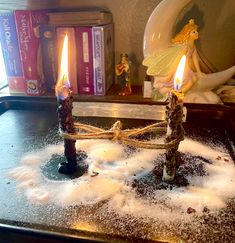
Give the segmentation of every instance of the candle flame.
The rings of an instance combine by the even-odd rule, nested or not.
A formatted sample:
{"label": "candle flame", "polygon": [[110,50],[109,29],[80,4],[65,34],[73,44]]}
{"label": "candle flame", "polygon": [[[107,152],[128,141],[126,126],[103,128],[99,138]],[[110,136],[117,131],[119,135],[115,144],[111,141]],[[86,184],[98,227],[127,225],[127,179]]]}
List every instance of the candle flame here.
{"label": "candle flame", "polygon": [[58,78],[55,90],[56,92],[56,96],[61,98],[64,99],[68,96],[70,86],[68,74],[68,35],[66,34],[64,38],[64,40],[62,50],[61,59],[60,63],[59,70]]}
{"label": "candle flame", "polygon": [[68,74],[68,36],[66,33],[64,40],[64,42],[62,50],[61,63],[60,67],[61,71],[61,75],[63,76]]}
{"label": "candle flame", "polygon": [[183,55],[178,65],[177,70],[175,74],[174,81],[174,88],[175,90],[179,90],[181,88],[183,80],[184,68],[185,70],[186,57],[187,56]]}

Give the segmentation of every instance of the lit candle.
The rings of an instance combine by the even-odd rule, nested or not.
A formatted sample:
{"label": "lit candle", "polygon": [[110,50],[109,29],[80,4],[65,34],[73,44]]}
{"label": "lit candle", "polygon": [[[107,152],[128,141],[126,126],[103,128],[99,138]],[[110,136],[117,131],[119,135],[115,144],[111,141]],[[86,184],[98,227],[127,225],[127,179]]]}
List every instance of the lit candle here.
{"label": "lit candle", "polygon": [[[57,98],[58,108],[57,110],[58,114],[60,128],[62,132],[67,133],[74,134],[75,132],[74,122],[72,117],[73,99],[71,88],[69,80],[68,63],[68,36],[66,33],[64,40],[62,51],[61,60],[59,68],[59,73],[57,83],[55,89],[56,94]],[[71,174],[78,169],[76,149],[75,144],[77,140],[68,139],[64,139],[64,154],[67,161],[59,164],[59,170],[58,168],[59,173],[67,174]]]}
{"label": "lit candle", "polygon": [[65,36],[63,45],[62,50],[61,58],[59,67],[59,71],[58,78],[55,89],[56,95],[58,100],[65,100],[71,93],[70,85],[69,81],[68,72],[68,35],[66,34]]}
{"label": "lit candle", "polygon": [[170,148],[166,150],[166,159],[164,164],[163,173],[163,181],[170,182],[174,180],[176,171],[179,165],[179,157],[178,148],[179,144],[184,138],[184,130],[182,125],[183,113],[183,102],[184,94],[180,90],[182,83],[185,64],[186,59],[185,54],[181,59],[176,72],[174,79],[174,89],[176,90],[171,90],[168,97],[168,103],[166,107],[166,113],[167,131],[165,141],[168,143],[174,140],[177,140],[174,147]]}

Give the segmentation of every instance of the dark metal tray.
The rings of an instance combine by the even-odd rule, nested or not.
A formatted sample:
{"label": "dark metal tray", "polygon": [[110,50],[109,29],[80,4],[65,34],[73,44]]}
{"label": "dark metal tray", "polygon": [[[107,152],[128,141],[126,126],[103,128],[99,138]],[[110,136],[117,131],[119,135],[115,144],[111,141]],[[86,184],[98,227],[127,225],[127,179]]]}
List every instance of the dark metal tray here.
{"label": "dark metal tray", "polygon": [[[83,211],[90,215],[100,206],[97,205],[88,209],[80,207],[69,208],[49,207],[47,205],[37,206],[28,204],[25,200],[19,199],[16,192],[14,183],[9,181],[5,174],[8,169],[18,166],[19,159],[23,154],[35,149],[39,149],[46,145],[54,142],[54,140],[60,140],[58,133],[58,125],[56,109],[56,102],[55,98],[36,97],[2,97],[0,100],[0,162],[0,242],[71,242],[75,241],[84,242],[124,242],[128,241],[137,242],[163,242],[158,238],[152,238],[151,233],[148,240],[135,230],[140,226],[134,221],[128,222],[128,219],[115,219],[126,221],[121,224],[125,229],[112,227],[112,219],[107,226],[104,222],[99,222],[99,219],[92,219],[94,224],[103,225],[103,227],[99,227],[97,231],[92,231],[85,229],[71,227],[70,221],[75,219],[78,214]],[[235,153],[234,149],[235,143],[235,108],[230,106],[218,105],[203,105],[187,104],[188,113],[187,116],[187,121],[184,125],[187,134],[200,137],[200,139],[206,141],[209,137],[214,142],[225,146],[235,162]],[[216,234],[227,235],[222,242],[228,242],[234,240],[235,224],[235,210],[234,201],[230,201],[229,212],[234,214],[233,220],[226,221],[226,215],[220,219],[223,226],[218,229]],[[117,118],[85,117],[79,117],[79,121],[103,127],[109,128]],[[148,120],[122,119],[124,127],[141,127],[154,121]],[[209,242],[213,237],[213,231],[208,230],[203,236],[205,241]],[[141,225],[140,229],[147,234],[149,225]],[[131,233],[127,235],[124,233],[127,229]],[[216,227],[215,221],[210,227]],[[189,229],[188,234],[193,234]],[[199,238],[199,242],[205,242]],[[132,231],[136,233],[131,234]]]}

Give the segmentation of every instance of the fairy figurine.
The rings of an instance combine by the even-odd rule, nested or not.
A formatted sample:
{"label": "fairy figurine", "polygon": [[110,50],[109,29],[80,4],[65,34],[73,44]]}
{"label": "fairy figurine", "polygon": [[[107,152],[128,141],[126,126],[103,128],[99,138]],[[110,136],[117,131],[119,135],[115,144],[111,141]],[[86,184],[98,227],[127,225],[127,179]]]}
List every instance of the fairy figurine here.
{"label": "fairy figurine", "polygon": [[130,62],[127,54],[124,53],[120,55],[121,59],[120,62],[116,65],[115,70],[116,75],[118,80],[119,91],[118,95],[123,95],[121,96],[130,95],[132,91],[131,92],[130,74]]}
{"label": "fairy figurine", "polygon": [[153,92],[153,99],[158,100],[165,99],[170,90],[174,87],[173,81],[177,66],[182,56],[186,54],[186,61],[182,83],[180,90],[186,95],[184,101],[188,102],[205,103],[221,103],[219,96],[213,90],[217,88],[228,81],[235,73],[235,65],[223,71],[206,74],[202,72],[199,63],[203,63],[203,60],[199,56],[195,46],[195,40],[197,40],[199,36],[198,32],[198,28],[193,19],[191,19],[172,40],[172,45],[166,49],[162,50],[158,50],[145,58],[142,64],[148,67],[147,74],[154,77]]}
{"label": "fairy figurine", "polygon": [[198,38],[198,26],[195,24],[193,18],[183,28],[172,40],[172,46],[164,50],[161,50],[148,57],[144,59],[143,64],[148,67],[147,72],[148,75],[157,76],[155,79],[154,86],[158,92],[158,98],[164,97],[173,87],[173,77],[176,70],[178,64],[182,56],[186,54],[186,63],[185,68],[184,77],[181,88],[182,92],[187,93],[189,90],[197,80],[198,76],[202,76],[203,74],[200,69],[199,64],[197,51],[195,47],[194,41]]}

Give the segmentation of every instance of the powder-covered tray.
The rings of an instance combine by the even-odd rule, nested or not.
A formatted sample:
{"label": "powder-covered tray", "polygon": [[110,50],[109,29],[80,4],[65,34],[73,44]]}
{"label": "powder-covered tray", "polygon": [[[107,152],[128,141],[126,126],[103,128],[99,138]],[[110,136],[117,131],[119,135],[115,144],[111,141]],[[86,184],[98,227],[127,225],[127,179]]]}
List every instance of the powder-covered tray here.
{"label": "powder-covered tray", "polygon": [[[235,236],[235,170],[234,166],[235,156],[235,111],[233,107],[218,105],[204,105],[188,104],[187,120],[184,126],[186,133],[186,139],[180,144],[180,151],[182,155],[182,164],[179,170],[179,183],[161,187],[156,186],[161,177],[161,166],[164,159],[163,151],[139,150],[108,141],[78,141],[77,146],[87,151],[90,168],[87,175],[80,178],[65,176],[57,173],[58,154],[63,153],[62,140],[59,135],[55,99],[49,98],[9,97],[0,99],[0,156],[0,234],[1,242],[46,242],[93,241],[116,242],[137,241],[176,242],[180,240],[187,242],[232,242]],[[98,117],[80,117],[76,118],[79,122],[94,125],[108,129],[118,118]],[[121,118],[124,128],[142,127],[155,121],[145,119],[129,119]],[[152,134],[146,134],[147,138],[151,139]],[[76,107],[82,106],[82,103],[76,103]],[[153,105],[153,111],[158,108]]]}

